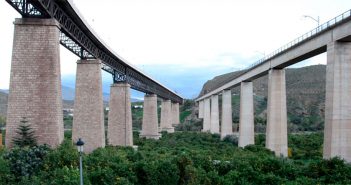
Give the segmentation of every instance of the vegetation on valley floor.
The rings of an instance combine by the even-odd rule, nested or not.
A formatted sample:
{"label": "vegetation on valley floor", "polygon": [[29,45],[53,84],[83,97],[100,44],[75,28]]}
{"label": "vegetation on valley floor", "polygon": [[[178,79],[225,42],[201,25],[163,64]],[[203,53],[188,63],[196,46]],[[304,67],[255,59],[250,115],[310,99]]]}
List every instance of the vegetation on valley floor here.
{"label": "vegetation on valley floor", "polygon": [[[238,148],[236,139],[227,139],[220,141],[219,135],[212,135],[208,133],[190,132],[179,132],[172,134],[163,133],[163,137],[159,140],[140,139],[137,133],[134,133],[134,143],[139,146],[138,152],[129,147],[108,147],[95,150],[92,154],[84,155],[84,172],[85,184],[161,184],[169,185],[176,184],[310,184],[351,184],[351,166],[338,158],[334,158],[330,160],[323,160],[321,156],[323,135],[319,133],[289,135],[289,145],[292,150],[292,156],[288,158],[278,158],[270,151],[264,148],[264,135],[256,135],[256,145],[250,145],[244,148]],[[77,150],[68,137],[71,135],[67,132],[66,138],[59,148],[53,150],[43,146],[16,148],[10,150],[1,148],[0,155],[0,184],[79,184],[78,155]]]}

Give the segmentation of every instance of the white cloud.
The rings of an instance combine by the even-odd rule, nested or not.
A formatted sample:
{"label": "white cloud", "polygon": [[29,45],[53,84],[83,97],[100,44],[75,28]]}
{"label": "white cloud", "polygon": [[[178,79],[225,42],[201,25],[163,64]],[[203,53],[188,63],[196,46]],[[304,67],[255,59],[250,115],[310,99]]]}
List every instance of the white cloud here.
{"label": "white cloud", "polygon": [[[128,0],[74,0],[76,5],[84,17],[103,40],[121,56],[137,66],[160,64],[175,64],[184,70],[198,66],[206,67],[210,69],[217,66],[225,68],[243,69],[262,57],[259,51],[268,54],[278,48],[315,27],[316,23],[309,19],[302,19],[302,15],[320,16],[321,23],[347,10],[351,4],[350,0],[293,0],[264,0],[249,0],[243,1],[221,0]],[[4,1],[0,1],[0,23],[2,30],[2,43],[0,47],[1,64],[0,71],[0,88],[8,88],[11,54],[11,50],[14,18],[20,16]],[[75,74],[75,63],[78,58],[61,47],[62,75]],[[319,59],[311,59],[306,65],[319,63]]]}

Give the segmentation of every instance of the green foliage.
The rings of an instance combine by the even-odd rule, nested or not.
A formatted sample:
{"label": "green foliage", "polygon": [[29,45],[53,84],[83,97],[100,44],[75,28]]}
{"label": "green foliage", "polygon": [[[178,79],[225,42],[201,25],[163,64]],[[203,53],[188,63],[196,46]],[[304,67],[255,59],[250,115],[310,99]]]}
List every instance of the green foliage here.
{"label": "green foliage", "polygon": [[189,110],[185,110],[187,111],[182,111],[180,114],[180,122],[183,123],[184,123],[185,118],[189,116],[191,113],[191,111]]}
{"label": "green foliage", "polygon": [[289,147],[292,149],[292,158],[295,159],[301,159],[305,160],[310,159],[321,159],[322,157],[323,134],[323,133],[319,132],[321,133],[317,133],[297,134],[290,134],[288,138]]}
{"label": "green foliage", "polygon": [[[280,158],[264,147],[264,134],[256,135],[257,145],[251,145],[238,149],[230,137],[221,141],[219,135],[213,135],[208,133],[190,132],[177,132],[172,134],[164,134],[160,140],[152,140],[135,137],[133,142],[140,147],[136,151],[130,147],[114,147],[110,146],[95,150],[92,154],[83,155],[84,184],[102,184],[111,185],[120,184],[126,185],[130,184],[153,185],[197,185],[202,184],[206,185],[219,184],[227,185],[236,184],[285,184],[289,185],[302,184],[351,184],[351,165],[337,158],[323,160],[319,152],[323,137],[321,133],[314,133],[289,136],[289,145],[293,151],[293,158]],[[11,167],[12,161],[5,157],[9,151],[0,150],[0,184],[79,184],[79,172],[78,163],[79,155],[71,140],[65,140],[57,149],[51,150],[39,161],[43,161],[30,176],[15,175]],[[21,155],[20,151],[13,150],[16,155]]]}
{"label": "green foliage", "polygon": [[21,147],[23,148],[16,147],[11,150],[7,152],[3,155],[3,158],[8,161],[8,165],[11,172],[16,178],[19,178],[25,176],[31,176],[37,172],[39,171],[39,170],[43,165],[43,160],[44,158],[48,153],[50,149],[45,145],[39,145],[41,146],[25,147]]}
{"label": "green foliage", "polygon": [[22,118],[22,121],[21,119],[20,124],[16,131],[17,135],[17,137],[14,137],[12,142],[13,142],[14,145],[19,147],[32,146],[36,146],[37,144],[35,135],[35,131],[32,129],[26,118]]}

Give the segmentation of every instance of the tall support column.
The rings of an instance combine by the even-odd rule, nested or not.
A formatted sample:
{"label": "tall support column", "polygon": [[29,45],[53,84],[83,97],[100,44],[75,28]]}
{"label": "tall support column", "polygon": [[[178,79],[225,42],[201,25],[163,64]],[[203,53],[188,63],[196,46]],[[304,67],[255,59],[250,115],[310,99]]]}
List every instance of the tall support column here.
{"label": "tall support column", "polygon": [[179,115],[180,117],[179,107],[179,103],[172,103],[171,110],[172,108],[172,125],[174,125],[175,126],[180,124],[180,120]]}
{"label": "tall support column", "polygon": [[47,144],[53,147],[58,146],[62,141],[64,137],[62,108],[61,79],[60,71],[59,32],[59,24],[53,19],[16,19],[14,23],[15,27],[14,32],[13,48],[11,68],[10,85],[8,104],[6,131],[6,147],[13,147],[12,139],[17,136],[16,130],[19,126],[22,119],[26,119],[35,133],[38,144]]}
{"label": "tall support column", "polygon": [[202,100],[200,101],[199,102],[199,111],[198,118],[203,118],[204,116],[204,101]]}
{"label": "tall support column", "polygon": [[161,113],[160,130],[163,131],[167,131],[169,133],[173,133],[174,131],[174,127],[172,127],[172,119],[173,119],[172,115],[171,100],[163,100],[161,104]]}
{"label": "tall support column", "polygon": [[214,134],[215,133],[219,134],[219,110],[218,99],[218,95],[212,95],[211,100],[211,120],[210,124],[211,124],[210,132]]}
{"label": "tall support column", "polygon": [[90,153],[97,148],[105,146],[105,139],[104,118],[103,105],[102,88],[101,65],[101,60],[77,60],[76,84],[73,121],[72,138],[73,142],[76,142],[80,137],[85,143],[84,147],[86,153]]}
{"label": "tall support column", "polygon": [[109,111],[108,116],[108,126],[107,135],[109,144],[115,146],[133,146],[132,118],[131,110],[130,89],[130,85],[124,82],[119,83],[111,84],[110,93]]}
{"label": "tall support column", "polygon": [[203,126],[203,130],[201,131],[205,132],[209,132],[211,127],[211,115],[210,98],[206,98],[205,100],[204,98],[204,113]]}
{"label": "tall support column", "polygon": [[270,149],[270,150],[274,151],[277,156],[287,156],[288,147],[287,138],[287,118],[286,95],[286,91],[285,70],[283,69],[272,69],[269,71],[268,94],[268,100],[267,117],[266,140],[266,148]]}
{"label": "tall support column", "polygon": [[247,145],[254,144],[254,118],[253,97],[253,83],[251,82],[241,82],[240,103],[240,111],[239,132],[239,139],[238,146],[240,147],[244,147]]}
{"label": "tall support column", "polygon": [[142,126],[142,130],[140,134],[140,137],[150,138],[154,139],[158,139],[162,136],[158,133],[158,125],[157,106],[157,95],[153,94],[146,94],[144,97],[143,117]]}
{"label": "tall support column", "polygon": [[329,158],[338,156],[344,159],[348,162],[351,162],[351,86],[351,42],[335,42],[328,44],[327,49],[326,93],[325,114],[324,144],[323,147],[323,158]]}
{"label": "tall support column", "polygon": [[232,99],[231,94],[231,90],[223,90],[222,97],[222,115],[221,134],[221,139],[228,135],[232,135],[232,106],[231,101]]}

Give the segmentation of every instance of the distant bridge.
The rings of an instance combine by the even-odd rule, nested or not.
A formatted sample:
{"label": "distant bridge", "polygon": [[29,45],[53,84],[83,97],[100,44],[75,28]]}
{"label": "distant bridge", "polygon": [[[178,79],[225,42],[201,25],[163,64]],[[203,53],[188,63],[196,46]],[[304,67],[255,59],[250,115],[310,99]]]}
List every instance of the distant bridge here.
{"label": "distant bridge", "polygon": [[173,91],[165,87],[136,68],[136,67],[124,60],[110,49],[107,44],[102,42],[84,20],[80,13],[74,5],[71,0],[6,0],[9,4],[21,14],[23,18],[42,18],[40,19],[52,18],[56,19],[60,25],[60,44],[82,59],[99,59],[103,62],[102,69],[113,75],[113,81],[125,81],[130,84],[133,89],[150,94],[156,94],[162,98],[169,99],[175,102],[181,103],[183,99]]}
{"label": "distant bridge", "polygon": [[[266,146],[278,155],[287,156],[288,143],[287,142],[287,123],[286,100],[285,72],[284,68],[327,51],[326,99],[324,145],[323,157],[327,158],[335,156],[339,156],[350,162],[351,160],[351,95],[351,9],[310,31],[266,56],[236,76],[199,96],[196,100],[199,104],[199,117],[204,119],[204,131],[209,131],[213,133],[221,133],[222,137],[232,133],[231,102],[231,89],[237,86],[241,85],[240,104],[239,146],[244,146],[254,143],[253,92],[252,81],[258,78],[268,74],[268,94]],[[222,94],[222,118],[221,127],[219,127],[219,118],[218,95]]]}
{"label": "distant bridge", "polygon": [[[73,142],[81,138],[85,141],[86,152],[90,152],[99,147],[104,147],[106,143],[103,106],[101,69],[113,75],[113,82],[110,91],[109,113],[108,118],[107,140],[109,145],[132,146],[133,142],[131,107],[130,96],[130,88],[146,93],[144,98],[142,130],[140,136],[157,139],[161,136],[158,131],[174,132],[174,125],[179,124],[179,104],[183,103],[183,98],[139,70],[134,66],[124,60],[110,49],[106,44],[102,42],[84,20],[81,15],[70,0],[5,0],[23,16],[14,22],[15,28],[12,55],[10,85],[6,131],[6,147],[11,147],[13,138],[17,136],[16,131],[22,119],[26,118],[33,128],[40,144],[48,144],[55,148],[62,142],[64,133],[63,124],[60,61],[60,54],[59,43],[81,59],[77,61],[76,85],[72,135]],[[162,98],[160,129],[158,125],[157,99]]]}

